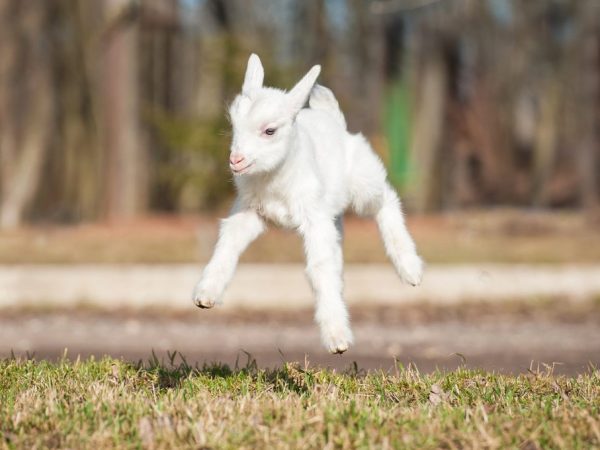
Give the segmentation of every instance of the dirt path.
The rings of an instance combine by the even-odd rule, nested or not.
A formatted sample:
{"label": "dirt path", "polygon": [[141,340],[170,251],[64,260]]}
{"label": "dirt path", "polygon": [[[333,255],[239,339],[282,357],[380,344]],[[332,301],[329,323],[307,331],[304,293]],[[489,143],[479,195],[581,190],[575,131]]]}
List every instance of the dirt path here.
{"label": "dirt path", "polygon": [[[305,355],[312,364],[346,368],[356,361],[359,367],[390,369],[395,357],[403,364],[413,363],[427,372],[437,367],[454,368],[461,364],[463,354],[468,366],[508,372],[526,372],[532,362],[557,363],[556,372],[575,373],[584,371],[589,363],[600,364],[600,266],[534,266],[502,265],[430,266],[421,288],[402,286],[389,265],[350,265],[346,267],[346,296],[351,307],[356,343],[347,354],[340,357],[327,355],[321,348],[317,329],[312,320],[312,297],[300,265],[274,265],[242,264],[228,292],[223,306],[204,312],[192,306],[188,297],[201,268],[190,265],[151,265],[0,266],[0,356],[33,353],[38,357],[56,358],[68,347],[70,356],[108,354],[134,360],[147,359],[154,349],[161,358],[170,350],[178,350],[192,362],[217,361],[234,364],[237,358],[245,362],[247,351],[263,366],[272,366],[287,361],[304,361]],[[83,303],[93,308],[64,310]],[[512,299],[521,299],[521,306],[511,306]]]}
{"label": "dirt path", "polygon": [[[490,264],[468,265],[433,265],[427,268],[423,284],[416,289],[401,283],[389,264],[354,265],[345,267],[345,295],[348,302],[355,305],[367,304],[394,305],[426,301],[447,304],[475,300],[491,302],[517,298],[567,297],[571,299],[582,299],[600,296],[600,265],[506,265]],[[191,291],[201,271],[201,267],[192,265],[17,265],[13,266],[0,266],[0,307],[47,304],[56,305],[70,305],[81,303],[97,304],[107,308],[126,306],[147,307],[158,306],[189,311]],[[246,308],[253,309],[294,309],[310,307],[314,302],[301,265],[241,264],[225,297],[225,309]]]}
{"label": "dirt path", "polygon": [[96,311],[57,311],[45,313],[17,312],[0,314],[0,355],[35,353],[36,358],[57,358],[68,348],[70,357],[107,354],[132,360],[148,359],[154,350],[160,358],[166,357],[166,352],[176,350],[185,355],[189,362],[219,361],[233,365],[238,357],[243,365],[249,352],[261,366],[274,366],[286,361],[305,361],[305,355],[312,365],[332,366],[341,369],[348,368],[355,360],[362,369],[391,369],[395,358],[403,364],[415,363],[420,370],[430,371],[438,367],[451,369],[460,365],[464,356],[467,366],[506,372],[526,372],[532,363],[557,363],[555,371],[559,373],[580,373],[586,370],[589,363],[600,364],[600,308],[594,302],[579,310],[579,306],[556,303],[488,310],[482,305],[434,308],[428,312],[426,307],[352,309],[356,344],[343,356],[329,356],[321,349],[317,328],[312,322],[310,310],[283,314],[251,311],[236,315],[213,311],[197,311],[180,315],[137,313],[133,311],[116,313],[100,313]]}

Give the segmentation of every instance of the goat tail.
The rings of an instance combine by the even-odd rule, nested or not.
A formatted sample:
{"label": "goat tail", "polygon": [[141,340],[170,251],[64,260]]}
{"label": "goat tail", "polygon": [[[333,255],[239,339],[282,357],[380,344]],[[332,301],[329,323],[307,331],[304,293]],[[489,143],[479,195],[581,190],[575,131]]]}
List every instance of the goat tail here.
{"label": "goat tail", "polygon": [[321,85],[315,84],[311,92],[309,99],[309,106],[311,109],[324,111],[330,114],[341,124],[344,129],[346,129],[346,120],[332,91],[329,89]]}

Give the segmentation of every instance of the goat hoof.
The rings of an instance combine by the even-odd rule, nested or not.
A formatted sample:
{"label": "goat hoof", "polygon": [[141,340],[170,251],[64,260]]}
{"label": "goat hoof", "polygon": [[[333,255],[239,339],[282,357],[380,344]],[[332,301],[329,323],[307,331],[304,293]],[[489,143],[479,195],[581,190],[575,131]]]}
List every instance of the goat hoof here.
{"label": "goat hoof", "polygon": [[212,283],[206,281],[208,280],[201,280],[196,286],[193,293],[192,298],[194,304],[198,307],[204,309],[209,309],[214,307],[218,301],[221,291]]}
{"label": "goat hoof", "polygon": [[215,302],[213,301],[196,299],[194,300],[194,304],[198,307],[202,309],[210,309],[214,307],[215,306]]}
{"label": "goat hoof", "polygon": [[340,355],[347,351],[348,350],[348,346],[339,346],[332,350],[332,354],[336,354]]}
{"label": "goat hoof", "polygon": [[346,323],[336,324],[322,324],[322,328],[321,330],[323,343],[326,349],[332,354],[342,354],[348,350],[353,339],[351,330]]}
{"label": "goat hoof", "polygon": [[401,256],[399,270],[401,279],[410,285],[415,286],[420,285],[422,279],[423,269],[423,263],[421,259],[417,254],[410,253]]}

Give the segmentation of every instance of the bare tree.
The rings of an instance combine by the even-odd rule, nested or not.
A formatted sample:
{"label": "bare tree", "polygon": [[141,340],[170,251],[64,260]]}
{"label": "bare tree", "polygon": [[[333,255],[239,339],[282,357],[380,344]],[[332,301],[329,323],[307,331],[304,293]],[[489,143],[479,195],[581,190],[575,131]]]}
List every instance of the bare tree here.
{"label": "bare tree", "polygon": [[[12,228],[20,225],[23,220],[26,209],[31,203],[39,185],[44,160],[48,147],[49,133],[53,118],[53,105],[50,64],[51,55],[45,45],[43,32],[47,19],[47,6],[36,2],[2,2],[0,8],[0,137],[1,187],[0,210],[0,228]],[[25,98],[27,107],[23,108]]]}
{"label": "bare tree", "polygon": [[580,35],[577,42],[577,61],[578,79],[576,96],[578,103],[577,113],[579,117],[578,130],[579,141],[577,145],[581,203],[590,210],[596,210],[600,204],[600,178],[598,174],[600,167],[600,138],[599,134],[600,118],[599,104],[600,97],[600,6],[597,2],[583,2],[579,5],[579,11],[581,23]]}
{"label": "bare tree", "polygon": [[105,0],[105,16],[106,30],[103,37],[102,72],[102,133],[107,165],[106,208],[107,216],[111,219],[129,218],[143,211],[146,203],[147,163],[140,133],[140,121],[138,90],[138,39],[137,20],[138,14],[135,3],[130,0]]}

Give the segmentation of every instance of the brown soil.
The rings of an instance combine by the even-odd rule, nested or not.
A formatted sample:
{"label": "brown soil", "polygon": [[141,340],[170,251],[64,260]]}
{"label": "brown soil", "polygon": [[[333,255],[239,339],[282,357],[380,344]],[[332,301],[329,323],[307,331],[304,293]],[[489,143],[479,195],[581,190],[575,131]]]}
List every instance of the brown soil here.
{"label": "brown soil", "polygon": [[187,314],[172,312],[127,310],[103,312],[94,309],[34,311],[8,310],[0,313],[0,356],[33,354],[37,358],[56,358],[62,356],[67,348],[69,358],[109,355],[132,360],[148,359],[154,350],[158,357],[167,359],[167,352],[177,350],[191,363],[217,362],[245,364],[249,354],[261,366],[275,366],[287,361],[307,361],[311,364],[345,369],[352,368],[355,361],[359,369],[394,369],[394,360],[403,365],[414,364],[422,371],[431,371],[436,368],[451,369],[461,366],[514,373],[527,372],[533,366],[554,365],[557,373],[580,373],[600,363],[600,306],[593,302],[573,304],[550,301],[541,303],[508,303],[500,305],[479,304],[447,306],[432,305],[369,309],[353,308],[352,313],[356,344],[343,356],[328,356],[320,346],[317,327],[312,323],[311,311],[279,313],[248,311],[227,312],[194,310]]}

